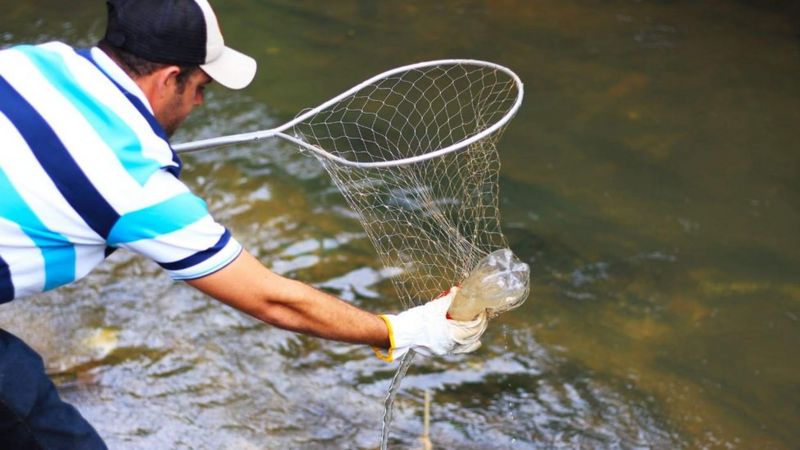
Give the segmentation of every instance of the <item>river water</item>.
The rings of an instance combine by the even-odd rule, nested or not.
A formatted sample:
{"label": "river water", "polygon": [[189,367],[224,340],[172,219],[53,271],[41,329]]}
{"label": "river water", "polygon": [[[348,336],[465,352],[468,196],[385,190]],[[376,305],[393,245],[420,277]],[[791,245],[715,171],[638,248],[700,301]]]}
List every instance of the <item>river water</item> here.
{"label": "river water", "polygon": [[[792,1],[618,1],[452,0],[439,2],[222,0],[215,2],[228,43],[258,58],[261,67],[253,85],[240,93],[211,88],[206,105],[175,138],[176,142],[271,127],[383,70],[421,60],[456,57],[485,59],[512,67],[527,85],[525,102],[500,142],[502,225],[513,250],[533,269],[532,296],[521,308],[492,322],[481,349],[473,355],[415,361],[397,398],[390,448],[421,448],[424,390],[432,392],[430,437],[436,449],[796,449],[800,443],[800,105],[800,10]],[[370,349],[297,336],[262,324],[169,280],[154,263],[119,251],[91,275],[73,286],[0,306],[0,326],[18,334],[41,352],[64,397],[76,405],[115,449],[179,449],[378,448],[384,396],[396,366],[375,359]],[[306,281],[372,311],[397,311],[389,281],[356,219],[317,161],[278,141],[186,155],[183,178],[247,247],[275,271]],[[34,0],[2,3],[0,45],[60,39],[78,45],[92,44],[104,30],[103,1],[81,1]]]}

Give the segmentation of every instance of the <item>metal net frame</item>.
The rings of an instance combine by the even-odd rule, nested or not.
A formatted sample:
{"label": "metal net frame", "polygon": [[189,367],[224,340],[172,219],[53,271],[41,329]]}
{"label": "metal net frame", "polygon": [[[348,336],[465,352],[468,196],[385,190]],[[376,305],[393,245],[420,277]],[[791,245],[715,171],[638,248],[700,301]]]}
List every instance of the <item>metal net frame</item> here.
{"label": "metal net frame", "polygon": [[[522,103],[523,86],[518,76],[503,66],[479,60],[440,60],[414,64],[393,69],[371,78],[314,108],[300,113],[291,121],[272,129],[203,140],[174,146],[175,151],[182,152],[276,137],[295,143],[301,150],[310,152],[321,162],[359,219],[383,266],[388,269],[399,300],[407,308],[427,302],[463,280],[482,258],[495,250],[508,247],[500,226],[498,177],[500,169],[497,142]],[[394,397],[415,353],[412,349],[403,358],[391,382],[385,405],[381,449],[387,449]]]}

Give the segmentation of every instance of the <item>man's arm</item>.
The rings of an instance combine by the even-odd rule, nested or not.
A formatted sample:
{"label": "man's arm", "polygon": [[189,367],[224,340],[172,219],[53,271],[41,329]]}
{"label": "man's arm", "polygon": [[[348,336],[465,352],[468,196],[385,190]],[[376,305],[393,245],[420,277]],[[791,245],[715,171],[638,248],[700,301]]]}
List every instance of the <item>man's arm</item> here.
{"label": "man's arm", "polygon": [[193,287],[229,305],[265,322],[284,329],[322,338],[346,342],[364,344],[385,349],[389,347],[389,333],[386,323],[379,316],[369,313],[303,283],[283,277],[269,270],[245,250],[228,266],[210,275],[197,279],[186,281]]}

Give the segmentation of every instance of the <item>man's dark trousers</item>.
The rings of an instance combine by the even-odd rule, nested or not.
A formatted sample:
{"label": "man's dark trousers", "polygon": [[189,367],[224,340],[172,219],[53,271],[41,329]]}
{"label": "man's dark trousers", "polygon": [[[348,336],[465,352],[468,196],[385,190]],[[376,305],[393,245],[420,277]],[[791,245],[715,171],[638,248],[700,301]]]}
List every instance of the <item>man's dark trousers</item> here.
{"label": "man's dark trousers", "polygon": [[25,450],[29,449],[54,450],[90,450],[107,449],[99,435],[74,407],[61,400],[54,384],[45,372],[42,358],[24,342],[12,334],[0,329],[0,450]]}

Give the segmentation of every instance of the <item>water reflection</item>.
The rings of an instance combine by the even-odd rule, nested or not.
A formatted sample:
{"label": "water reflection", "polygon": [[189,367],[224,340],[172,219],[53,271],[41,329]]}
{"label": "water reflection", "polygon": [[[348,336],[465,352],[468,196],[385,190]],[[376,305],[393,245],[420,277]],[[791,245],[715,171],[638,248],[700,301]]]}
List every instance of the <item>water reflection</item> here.
{"label": "water reflection", "polygon": [[[436,448],[791,449],[800,441],[797,398],[800,285],[798,182],[798,15],[789,2],[530,2],[526,1],[392,2],[320,2],[275,0],[219,3],[227,38],[259,57],[262,69],[253,88],[239,94],[210,89],[208,106],[175,139],[184,140],[269,128],[373,74],[401,64],[438,57],[468,56],[506,63],[522,75],[529,96],[499,145],[503,159],[501,209],[511,248],[535,268],[532,298],[518,310],[496,320],[477,355],[419,362],[407,376],[397,402],[391,448],[419,448],[423,389],[433,390],[431,436]],[[264,326],[167,279],[156,265],[119,251],[97,271],[78,285],[0,307],[0,326],[13,330],[43,354],[65,397],[76,404],[115,449],[377,448],[383,397],[395,367],[376,360],[368,349],[300,337]],[[317,161],[282,143],[268,142],[187,156],[185,178],[255,255],[284,274],[308,281],[374,311],[396,311],[389,283],[357,221]],[[99,36],[103,2],[72,1],[68,18],[53,1],[37,0],[6,7],[0,44],[61,38],[87,46]]]}

